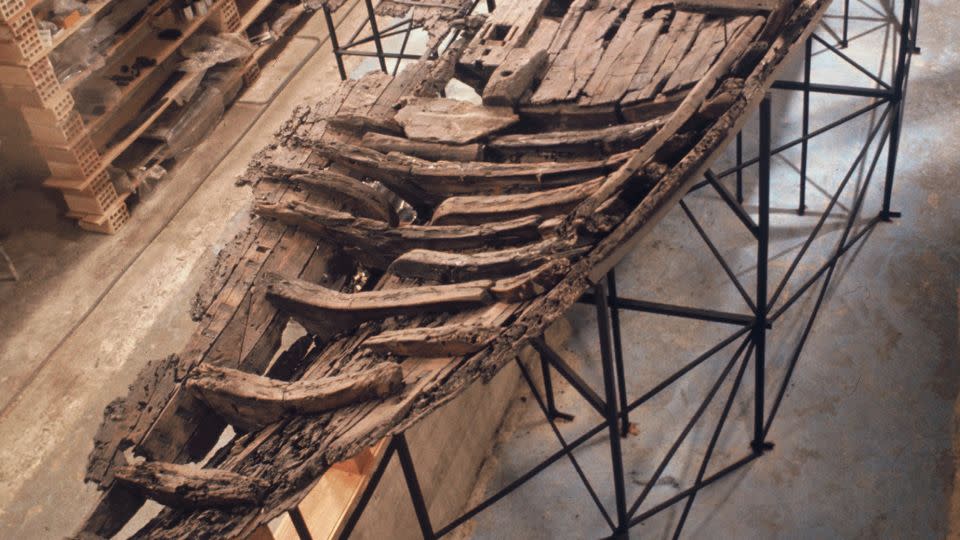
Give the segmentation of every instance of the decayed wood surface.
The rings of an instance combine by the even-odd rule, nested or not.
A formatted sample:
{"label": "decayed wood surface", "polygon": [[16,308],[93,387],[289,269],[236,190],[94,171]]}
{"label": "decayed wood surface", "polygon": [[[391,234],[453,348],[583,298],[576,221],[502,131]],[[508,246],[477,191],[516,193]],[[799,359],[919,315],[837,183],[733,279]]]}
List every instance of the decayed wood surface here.
{"label": "decayed wood surface", "polygon": [[160,503],[173,507],[225,507],[253,505],[261,501],[269,486],[265,481],[217,469],[205,469],[192,466],[153,462],[121,467],[116,474],[116,478],[119,483],[141,492]]}
{"label": "decayed wood surface", "polygon": [[[819,20],[828,0],[692,0],[685,2],[642,0],[573,0],[564,13],[542,0],[521,0],[501,6],[483,23],[460,17],[465,32],[438,59],[415,62],[396,77],[375,73],[344,83],[332,97],[297,109],[271,145],[255,157],[243,179],[254,185],[256,205],[249,229],[227,246],[193,306],[200,326],[182,353],[148,365],[126,398],[111,403],[96,439],[87,478],[106,490],[79,533],[112,536],[149,497],[168,507],[137,534],[144,538],[244,538],[301,500],[326,468],[407,427],[453,398],[468,385],[493,374],[575,302],[673,204],[761,98],[776,69]],[[438,95],[455,72],[486,95],[488,106],[462,104]],[[445,0],[432,7],[393,0],[382,9],[432,10],[434,39],[455,19],[435,14],[463,8],[461,3]],[[280,337],[292,316],[310,332],[278,356]],[[228,422],[240,430],[226,446],[207,456]],[[145,463],[127,463],[130,447]],[[207,458],[206,466],[185,465]]]}
{"label": "decayed wood surface", "polygon": [[197,395],[223,418],[233,425],[247,431],[264,427],[285,417],[300,414],[315,414],[369,399],[383,398],[398,393],[402,386],[402,373],[399,364],[385,362],[367,370],[317,379],[285,382],[272,378],[260,376],[229,368],[200,365],[187,382],[186,387]]}

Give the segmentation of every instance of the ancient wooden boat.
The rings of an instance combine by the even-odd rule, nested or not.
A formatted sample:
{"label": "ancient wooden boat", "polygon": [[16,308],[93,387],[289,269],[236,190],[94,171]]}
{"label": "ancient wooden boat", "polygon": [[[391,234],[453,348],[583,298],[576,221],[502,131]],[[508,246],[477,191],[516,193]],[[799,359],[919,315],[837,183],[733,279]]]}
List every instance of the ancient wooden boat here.
{"label": "ancient wooden boat", "polygon": [[[426,57],[393,77],[378,72],[342,84],[336,94],[297,110],[270,146],[255,157],[244,180],[255,184],[254,214],[248,229],[224,249],[195,306],[200,326],[184,351],[146,367],[127,397],[111,404],[96,440],[86,477],[105,491],[78,535],[112,537],[149,498],[167,506],[137,534],[143,538],[243,538],[298,503],[330,466],[409,426],[503,366],[524,342],[537,337],[630,249],[634,242],[680,199],[767,91],[776,70],[817,24],[828,0],[519,0],[503,3],[486,18],[464,17],[468,3],[446,1],[455,11],[384,1],[395,10],[412,9],[428,20],[435,43],[452,30],[459,35],[437,58]],[[478,90],[482,104],[440,97],[454,76]],[[291,317],[310,332],[280,352],[281,335]],[[212,450],[227,424],[236,431],[227,444]]]}

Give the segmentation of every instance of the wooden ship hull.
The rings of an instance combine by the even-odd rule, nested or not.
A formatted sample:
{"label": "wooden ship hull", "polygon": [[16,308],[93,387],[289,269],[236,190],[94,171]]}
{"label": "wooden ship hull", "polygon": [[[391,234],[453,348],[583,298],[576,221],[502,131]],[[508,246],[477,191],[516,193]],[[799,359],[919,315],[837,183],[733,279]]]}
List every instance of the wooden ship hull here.
{"label": "wooden ship hull", "polygon": [[[487,17],[433,16],[429,28],[436,43],[451,31],[458,35],[440,56],[413,63],[396,77],[375,73],[344,82],[334,96],[298,108],[271,145],[256,156],[243,180],[254,184],[254,215],[248,228],[223,250],[194,307],[200,326],[184,351],[148,365],[125,397],[109,405],[91,456],[86,478],[103,488],[102,498],[79,529],[78,537],[112,537],[149,498],[166,507],[135,535],[139,538],[243,538],[299,503],[329,467],[414,424],[470,386],[492,376],[588,291],[680,198],[764,96],[777,69],[817,24],[829,0],[574,0],[569,3],[521,0],[504,2]],[[443,98],[441,92],[454,77],[476,88],[482,104]],[[292,318],[309,332],[280,352],[281,335]],[[236,432],[226,444],[214,448],[227,424]]]}

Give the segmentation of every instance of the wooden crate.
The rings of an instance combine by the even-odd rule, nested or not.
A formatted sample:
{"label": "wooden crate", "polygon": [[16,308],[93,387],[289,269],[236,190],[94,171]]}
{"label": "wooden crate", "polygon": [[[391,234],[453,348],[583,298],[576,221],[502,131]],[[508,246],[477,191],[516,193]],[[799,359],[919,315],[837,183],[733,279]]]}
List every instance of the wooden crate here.
{"label": "wooden crate", "polygon": [[0,64],[17,65],[28,65],[39,59],[45,51],[33,14],[29,11],[24,11],[23,14],[5,23],[0,24]]}
{"label": "wooden crate", "polygon": [[120,198],[107,172],[102,170],[88,188],[78,191],[66,189],[62,191],[64,199],[71,212],[96,215],[106,215],[116,202]]}

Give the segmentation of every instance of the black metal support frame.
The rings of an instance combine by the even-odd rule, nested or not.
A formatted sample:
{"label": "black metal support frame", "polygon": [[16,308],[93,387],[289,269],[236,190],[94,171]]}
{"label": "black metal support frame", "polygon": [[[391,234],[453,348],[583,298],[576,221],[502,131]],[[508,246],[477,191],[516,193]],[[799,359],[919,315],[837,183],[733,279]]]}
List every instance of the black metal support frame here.
{"label": "black metal support frame", "polygon": [[[609,529],[612,538],[628,538],[630,528],[679,503],[684,505],[673,534],[679,537],[698,492],[772,450],[769,433],[840,259],[880,223],[900,216],[890,207],[911,57],[916,53],[916,29],[919,12],[919,0],[903,0],[895,68],[890,83],[863,67],[841,51],[847,44],[849,2],[844,2],[842,36],[835,45],[814,33],[805,43],[802,81],[776,81],[773,89],[803,92],[801,137],[773,148],[771,140],[771,93],[764,97],[759,110],[758,156],[744,160],[742,134],[736,135],[736,166],[715,174],[711,170],[689,192],[710,186],[757,242],[757,284],[753,295],[749,294],[685,201],[680,201],[680,208],[742,297],[747,310],[743,313],[667,304],[619,297],[614,270],[579,301],[595,306],[603,382],[602,394],[594,389],[540,337],[531,343],[539,353],[543,392],[526,365],[518,359],[519,370],[561,448],[489,497],[438,529],[432,524],[404,435],[393,436],[384,459],[380,462],[340,537],[349,538],[393,454],[397,453],[424,539],[441,538],[505,497],[551,465],[563,459],[569,460]],[[871,127],[862,147],[786,272],[769,294],[768,264],[770,241],[770,163],[773,156],[800,144],[801,155],[798,215],[806,211],[808,144],[811,139],[874,110],[883,110]],[[630,431],[630,413],[729,346],[735,349],[688,423],[664,455],[635,500],[627,499],[622,440]],[[732,325],[735,331],[631,401],[627,395],[625,379],[626,365],[620,330],[621,310],[663,315]],[[735,376],[692,485],[660,503],[643,509],[651,490],[732,372]],[[786,369],[772,400],[766,399],[768,330],[818,283],[819,290],[810,313],[805,318],[801,334],[787,358]],[[854,199],[839,240],[824,264],[789,294],[786,287],[856,172],[865,169],[861,183],[853,189]],[[740,389],[753,387],[753,432],[742,456],[711,474],[706,474],[723,427]],[[607,510],[573,452],[606,431],[613,468],[614,509]],[[554,398],[553,373],[560,375],[604,420],[570,441],[557,428],[557,421],[573,418],[557,410]],[[876,81],[876,88],[819,84],[811,81],[811,61],[814,42]],[[810,131],[810,93],[860,96],[874,99],[872,103],[822,127]],[[875,170],[886,149],[882,208],[878,214],[856,228]],[[743,207],[744,168],[758,165],[757,221]],[[406,59],[405,53],[384,53],[377,45],[382,69],[386,58]],[[330,33],[343,77],[342,57],[349,47],[339,47]],[[721,181],[735,175],[735,193],[731,193]],[[752,364],[753,384],[743,382]],[[373,40],[380,44],[377,28],[373,25]],[[355,46],[357,34],[349,42]],[[383,30],[390,33],[400,26]]]}
{"label": "black metal support frame", "polygon": [[[416,54],[406,51],[412,31],[421,29],[422,25],[418,24],[409,16],[393,23],[384,28],[380,28],[372,0],[363,0],[366,16],[365,22],[355,30],[346,43],[340,43],[332,13],[325,3],[321,6],[330,40],[333,54],[342,80],[348,79],[348,75],[344,61],[345,56],[356,56],[377,58],[381,71],[388,73],[387,59],[394,60],[394,65],[390,71],[393,75],[397,74],[403,60],[416,60],[421,58],[423,53]],[[383,44],[383,39],[397,35],[404,35],[398,52],[386,51]],[[375,51],[358,50],[358,47],[373,42]],[[485,0],[487,10],[492,11],[495,7],[495,0]],[[475,9],[481,0],[473,0],[471,10]],[[426,54],[435,56],[436,50],[427,50]],[[431,2],[424,2],[425,7]]]}

